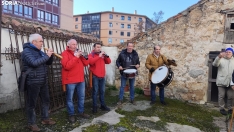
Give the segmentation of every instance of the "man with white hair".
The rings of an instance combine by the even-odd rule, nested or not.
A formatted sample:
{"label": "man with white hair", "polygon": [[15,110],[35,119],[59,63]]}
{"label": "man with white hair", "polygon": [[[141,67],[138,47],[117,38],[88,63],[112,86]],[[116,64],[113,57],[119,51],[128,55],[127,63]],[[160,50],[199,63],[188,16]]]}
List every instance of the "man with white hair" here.
{"label": "man with white hair", "polygon": [[[230,85],[232,78],[232,74],[234,70],[234,65],[233,50],[230,46],[229,48],[226,48],[225,51],[220,53],[215,59],[213,63],[213,66],[218,67],[218,71],[217,75],[216,84],[218,87],[218,101],[220,109],[220,113],[224,115],[231,114],[232,114],[233,100],[233,96],[234,92],[233,91],[234,87],[231,87]],[[225,107],[225,101],[224,103],[225,94],[227,94],[227,102],[228,114],[227,112],[224,107]]]}
{"label": "man with white hair", "polygon": [[88,65],[89,63],[88,59],[83,56],[81,50],[77,49],[77,41],[74,39],[70,39],[68,42],[67,48],[66,49],[62,54],[63,60],[62,58],[61,64],[62,62],[62,84],[65,85],[66,85],[66,90],[65,88],[67,95],[66,99],[67,105],[67,109],[69,117],[70,118],[68,118],[71,123],[74,123],[75,121],[75,114],[73,102],[73,95],[75,90],[76,90],[78,99],[77,105],[78,107],[78,116],[81,117],[85,118],[89,118],[89,115],[85,114],[84,111],[85,90],[84,70],[84,67]]}
{"label": "man with white hair", "polygon": [[41,123],[51,125],[55,124],[55,121],[51,120],[48,115],[50,99],[49,94],[48,84],[47,71],[47,65],[51,65],[53,61],[53,50],[49,48],[47,53],[42,52],[41,49],[43,45],[43,40],[41,35],[37,34],[31,34],[29,38],[30,43],[25,43],[23,46],[22,59],[23,67],[23,71],[30,70],[26,80],[27,94],[27,107],[28,125],[29,129],[33,131],[40,131],[40,130],[36,124],[36,119],[35,108],[38,96],[40,97],[42,105],[42,110],[41,116],[42,114],[42,119]]}

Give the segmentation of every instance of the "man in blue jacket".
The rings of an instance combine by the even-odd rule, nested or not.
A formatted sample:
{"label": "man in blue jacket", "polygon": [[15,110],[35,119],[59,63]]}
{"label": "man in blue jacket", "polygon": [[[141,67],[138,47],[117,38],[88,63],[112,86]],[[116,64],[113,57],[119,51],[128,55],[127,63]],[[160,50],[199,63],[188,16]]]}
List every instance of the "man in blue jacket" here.
{"label": "man in blue jacket", "polygon": [[55,121],[51,120],[48,115],[50,99],[49,96],[48,82],[47,73],[47,65],[51,65],[53,61],[53,54],[52,56],[53,50],[49,48],[47,53],[42,52],[41,49],[43,45],[43,40],[41,35],[37,34],[31,34],[29,38],[29,43],[25,43],[23,46],[22,59],[23,67],[23,71],[27,71],[30,67],[31,70],[28,75],[26,80],[27,94],[27,102],[26,107],[27,105],[28,126],[30,130],[35,131],[40,131],[40,130],[36,124],[36,119],[35,108],[38,96],[39,97],[40,97],[42,104],[42,111],[41,115],[42,119],[41,123],[51,125],[55,124]]}

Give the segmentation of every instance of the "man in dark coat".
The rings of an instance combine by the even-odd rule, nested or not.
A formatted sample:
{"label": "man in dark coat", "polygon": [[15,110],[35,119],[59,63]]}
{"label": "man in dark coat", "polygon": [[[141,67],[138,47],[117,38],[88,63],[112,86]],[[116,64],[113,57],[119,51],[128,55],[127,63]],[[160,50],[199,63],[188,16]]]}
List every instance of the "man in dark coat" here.
{"label": "man in dark coat", "polygon": [[[134,48],[134,44],[130,42],[127,44],[127,48],[122,50],[118,57],[116,61],[116,65],[120,71],[121,77],[121,84],[119,94],[119,100],[118,104],[122,104],[123,103],[124,87],[126,86],[126,82],[128,79],[128,77],[125,76],[124,70],[129,69],[136,69],[136,70],[140,67],[140,63],[138,53],[132,48]],[[130,102],[133,104],[135,104],[134,99],[134,91],[135,77],[133,78],[129,78],[130,91]],[[135,74],[137,74],[136,72]]]}
{"label": "man in dark coat", "polygon": [[40,97],[42,104],[42,110],[41,116],[42,120],[41,123],[51,125],[55,124],[55,121],[51,120],[48,115],[50,98],[49,97],[48,81],[47,76],[47,65],[51,65],[53,61],[53,54],[52,56],[53,50],[49,48],[47,53],[42,52],[41,49],[43,45],[43,40],[41,35],[37,34],[31,34],[29,38],[29,43],[25,43],[23,46],[22,58],[23,66],[23,71],[25,71],[31,68],[31,70],[28,75],[26,80],[27,94],[27,102],[26,107],[27,105],[28,126],[30,130],[35,131],[40,131],[40,130],[36,124],[36,119],[35,108],[38,96]]}

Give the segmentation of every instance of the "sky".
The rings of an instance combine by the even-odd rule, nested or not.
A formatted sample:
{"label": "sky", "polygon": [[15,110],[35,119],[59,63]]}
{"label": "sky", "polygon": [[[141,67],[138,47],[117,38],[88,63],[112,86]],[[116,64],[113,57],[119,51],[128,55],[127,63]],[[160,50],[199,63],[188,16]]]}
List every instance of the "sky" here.
{"label": "sky", "polygon": [[90,14],[91,13],[92,13],[104,11],[111,11],[113,6],[115,12],[119,12],[130,13],[134,14],[134,11],[137,10],[137,14],[141,15],[145,15],[151,19],[152,17],[153,19],[153,13],[155,12],[159,12],[160,10],[164,12],[163,19],[162,21],[164,21],[171,17],[176,15],[194,4],[195,4],[200,0],[74,0],[73,9],[73,13],[74,15],[87,13],[88,10]]}

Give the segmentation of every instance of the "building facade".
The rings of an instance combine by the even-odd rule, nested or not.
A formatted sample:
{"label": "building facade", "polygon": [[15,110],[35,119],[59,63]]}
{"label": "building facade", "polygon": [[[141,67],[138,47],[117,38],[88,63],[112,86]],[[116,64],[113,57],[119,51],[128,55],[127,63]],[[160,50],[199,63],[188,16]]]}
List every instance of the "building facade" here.
{"label": "building facade", "polygon": [[66,24],[72,22],[73,18],[73,0],[29,0],[31,1],[25,0],[20,0],[14,1],[2,0],[2,13],[8,15],[16,17],[20,19],[31,21],[35,23],[45,24],[50,26],[51,27],[61,28],[64,29],[71,30],[73,29],[71,24]]}
{"label": "building facade", "polygon": [[146,16],[142,15],[138,15],[135,10],[134,14],[123,13],[119,12],[114,12],[114,8],[113,7],[111,11],[92,13],[87,12],[87,14],[75,15],[73,16],[74,26],[73,28],[75,32],[80,32],[85,33],[92,34],[97,37],[100,38],[104,45],[116,45],[124,42],[131,39],[136,34],[139,27],[139,25],[142,21],[142,31],[148,30],[152,27],[156,26],[156,23],[155,23]]}

